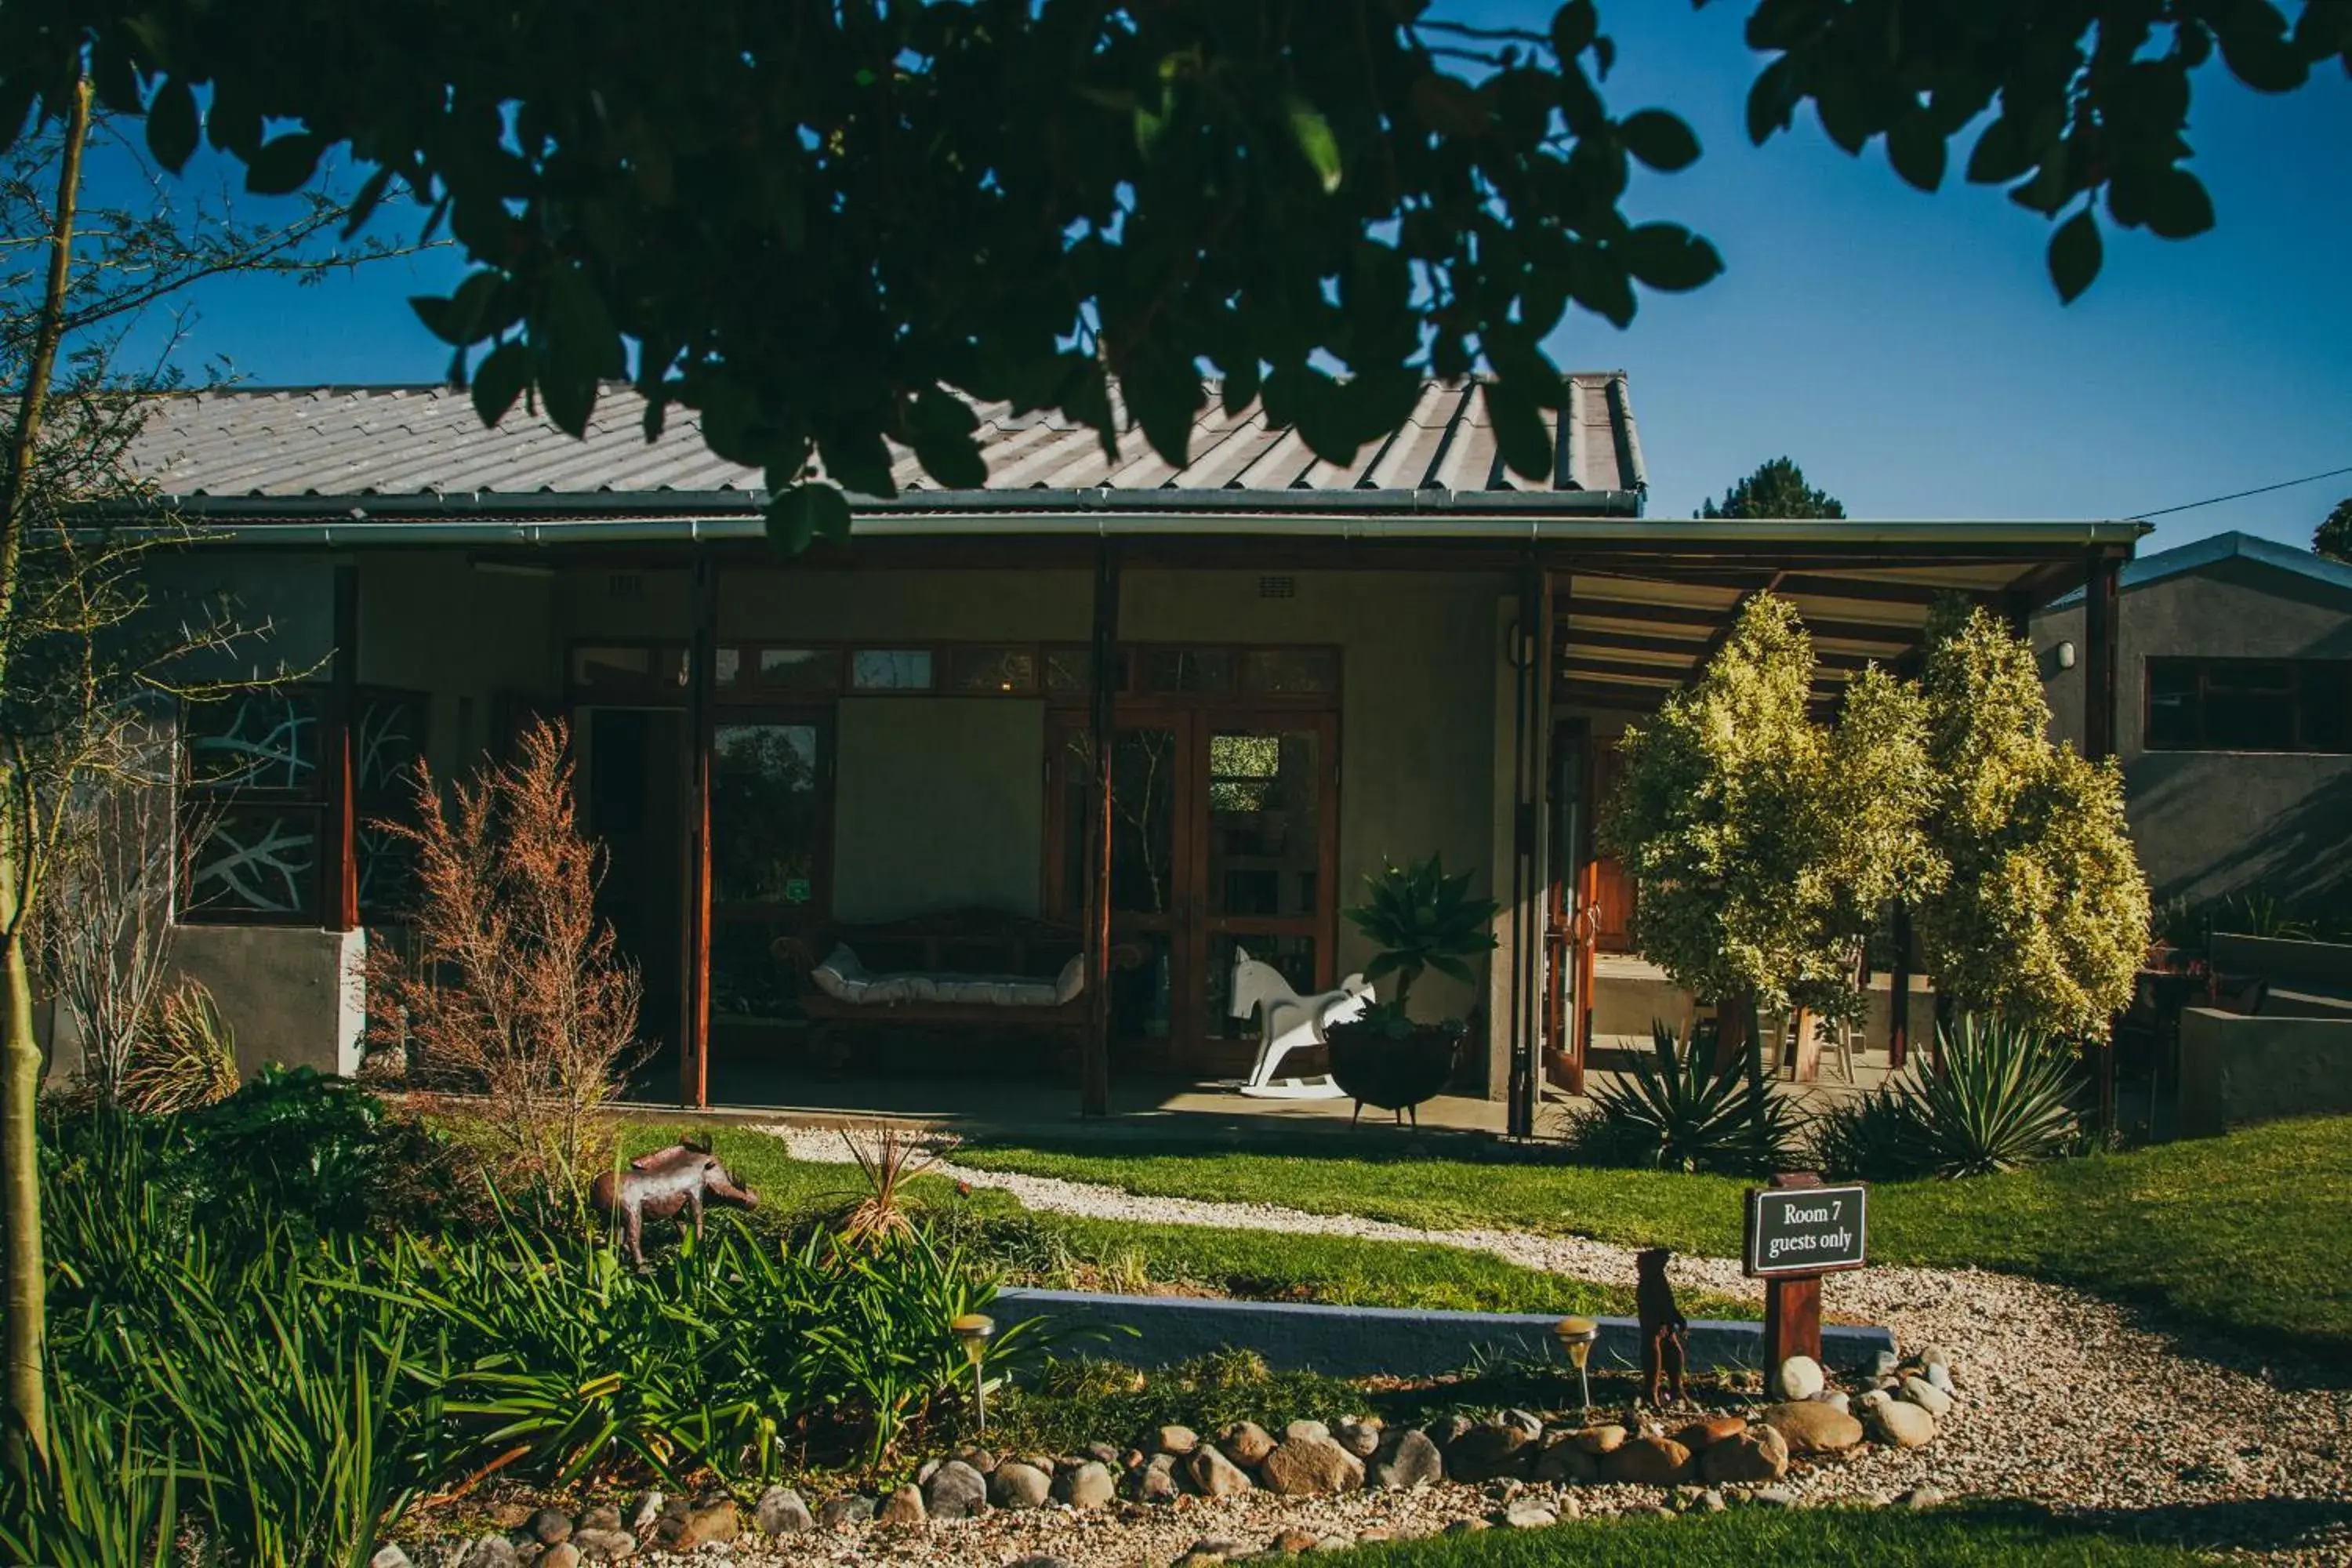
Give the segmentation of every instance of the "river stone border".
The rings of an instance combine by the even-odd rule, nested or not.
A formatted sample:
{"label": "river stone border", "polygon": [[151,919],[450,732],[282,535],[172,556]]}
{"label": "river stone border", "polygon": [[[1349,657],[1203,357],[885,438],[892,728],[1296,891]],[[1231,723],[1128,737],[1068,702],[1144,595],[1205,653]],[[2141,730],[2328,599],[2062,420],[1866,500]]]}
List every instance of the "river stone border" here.
{"label": "river stone border", "polygon": [[[990,1311],[1003,1324],[1045,1317],[1058,1331],[1088,1335],[1073,1351],[1147,1367],[1169,1365],[1229,1348],[1255,1352],[1276,1370],[1310,1370],[1337,1377],[1434,1376],[1457,1372],[1484,1357],[1559,1358],[1555,1315],[1489,1313],[1171,1297],[1147,1297],[1008,1287],[999,1292]],[[1701,1320],[1689,1322],[1685,1337],[1688,1363],[1693,1371],[1759,1370],[1763,1365],[1762,1326],[1759,1321]],[[1822,1360],[1832,1366],[1868,1368],[1896,1346],[1891,1331],[1878,1326],[1823,1325]],[[1635,1319],[1601,1317],[1593,1365],[1640,1365],[1640,1332]]]}

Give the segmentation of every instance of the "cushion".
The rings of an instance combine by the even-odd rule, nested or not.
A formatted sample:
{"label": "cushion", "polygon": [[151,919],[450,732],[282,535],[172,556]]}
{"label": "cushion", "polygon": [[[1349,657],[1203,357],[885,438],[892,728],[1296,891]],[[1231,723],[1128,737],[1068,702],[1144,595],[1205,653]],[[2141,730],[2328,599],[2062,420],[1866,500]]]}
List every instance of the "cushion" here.
{"label": "cushion", "polygon": [[849,1005],[884,1005],[910,1002],[1021,1007],[1051,1007],[1076,994],[1083,983],[1083,960],[1074,957],[1055,982],[1024,976],[929,972],[870,974],[852,949],[839,944],[810,974],[824,994]]}
{"label": "cushion", "polygon": [[1076,997],[1084,989],[1087,978],[1086,955],[1083,951],[1071,957],[1060,972],[1054,984],[1054,1000],[1056,1005],[1066,1004]]}

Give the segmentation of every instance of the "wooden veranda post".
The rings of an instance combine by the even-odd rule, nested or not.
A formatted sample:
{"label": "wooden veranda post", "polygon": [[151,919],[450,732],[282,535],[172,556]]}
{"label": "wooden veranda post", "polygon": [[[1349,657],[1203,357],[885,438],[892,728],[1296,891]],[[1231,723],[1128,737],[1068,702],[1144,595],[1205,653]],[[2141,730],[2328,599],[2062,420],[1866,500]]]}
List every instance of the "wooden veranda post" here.
{"label": "wooden veranda post", "polygon": [[1521,564],[1517,612],[1508,654],[1515,669],[1513,857],[1511,882],[1508,1016],[1507,1128],[1510,1137],[1533,1138],[1537,1098],[1538,963],[1542,926],[1535,905],[1539,876],[1538,857],[1543,745],[1540,714],[1547,621],[1544,572],[1531,552]]}
{"label": "wooden veranda post", "polygon": [[715,564],[707,549],[698,549],[692,565],[692,633],[689,672],[690,768],[687,814],[687,910],[680,1061],[682,1102],[698,1110],[709,1104],[708,1058],[710,1016],[710,963],[712,898],[711,784],[717,653],[717,581]]}
{"label": "wooden veranda post", "polygon": [[1890,992],[1889,1047],[1890,1069],[1899,1070],[1906,1064],[1909,1043],[1912,931],[1908,905],[1899,899],[1893,905],[1892,921],[1893,959],[1889,972]]}
{"label": "wooden veranda post", "polygon": [[1114,670],[1118,608],[1119,572],[1116,545],[1106,538],[1097,544],[1094,586],[1090,670],[1090,731],[1095,793],[1089,827],[1086,937],[1088,994],[1093,1001],[1081,1058],[1081,1114],[1106,1117],[1109,1112],[1109,1053],[1112,1015],[1109,989],[1112,915],[1113,776],[1116,712]]}
{"label": "wooden veranda post", "polygon": [[332,647],[322,742],[328,817],[321,838],[325,928],[347,933],[359,926],[355,757],[352,733],[357,720],[359,607],[358,568],[345,563],[333,567],[331,620]]}

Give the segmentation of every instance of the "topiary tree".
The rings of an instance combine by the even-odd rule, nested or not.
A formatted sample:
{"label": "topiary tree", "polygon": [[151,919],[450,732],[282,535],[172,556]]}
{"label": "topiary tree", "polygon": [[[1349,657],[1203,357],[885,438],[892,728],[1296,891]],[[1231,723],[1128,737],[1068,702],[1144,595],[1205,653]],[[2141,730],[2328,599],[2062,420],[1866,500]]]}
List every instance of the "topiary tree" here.
{"label": "topiary tree", "polygon": [[2338,502],[2315,531],[2312,547],[2316,553],[2332,560],[2352,563],[2352,496]]}
{"label": "topiary tree", "polygon": [[1722,502],[1705,501],[1697,516],[1707,520],[1761,519],[1843,519],[1846,514],[1841,502],[1828,492],[1810,486],[1799,466],[1784,456],[1768,460],[1726,492]]}
{"label": "topiary tree", "polygon": [[1693,687],[1666,700],[1652,725],[1629,729],[1623,742],[1628,771],[1602,836],[1641,886],[1631,935],[1637,951],[1700,998],[1722,1005],[1728,1037],[1743,1032],[1749,1003],[1848,1015],[1862,1002],[1851,982],[1858,950],[1884,900],[1929,871],[1931,861],[1918,826],[1929,787],[1918,695],[1874,668],[1857,676],[1836,729],[1815,722],[1809,712],[1813,660],[1810,639],[1789,603],[1760,593],[1743,606],[1728,638]]}
{"label": "topiary tree", "polygon": [[2148,939],[2150,896],[2126,826],[2122,775],[2112,760],[2094,763],[2049,736],[2050,713],[2032,649],[1989,612],[1949,602],[1931,616],[1922,686],[1934,787],[1923,825],[1937,867],[1915,900],[1914,923],[1938,990],[1961,1005],[2081,1037],[2105,1038],[2112,1015],[2127,1005]]}

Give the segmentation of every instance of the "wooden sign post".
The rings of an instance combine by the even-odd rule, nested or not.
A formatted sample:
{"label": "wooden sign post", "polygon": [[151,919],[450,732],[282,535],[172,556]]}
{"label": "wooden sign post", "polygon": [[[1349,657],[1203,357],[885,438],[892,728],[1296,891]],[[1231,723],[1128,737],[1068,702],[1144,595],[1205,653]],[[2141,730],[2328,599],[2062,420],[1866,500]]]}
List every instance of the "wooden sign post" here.
{"label": "wooden sign post", "polygon": [[1823,1185],[1815,1173],[1794,1173],[1774,1177],[1769,1188],[1750,1190],[1747,1195],[1743,1259],[1746,1275],[1765,1279],[1764,1359],[1768,1385],[1776,1394],[1780,1365],[1795,1354],[1821,1360],[1821,1279],[1824,1274],[1864,1267],[1865,1261],[1867,1189],[1863,1184]]}

